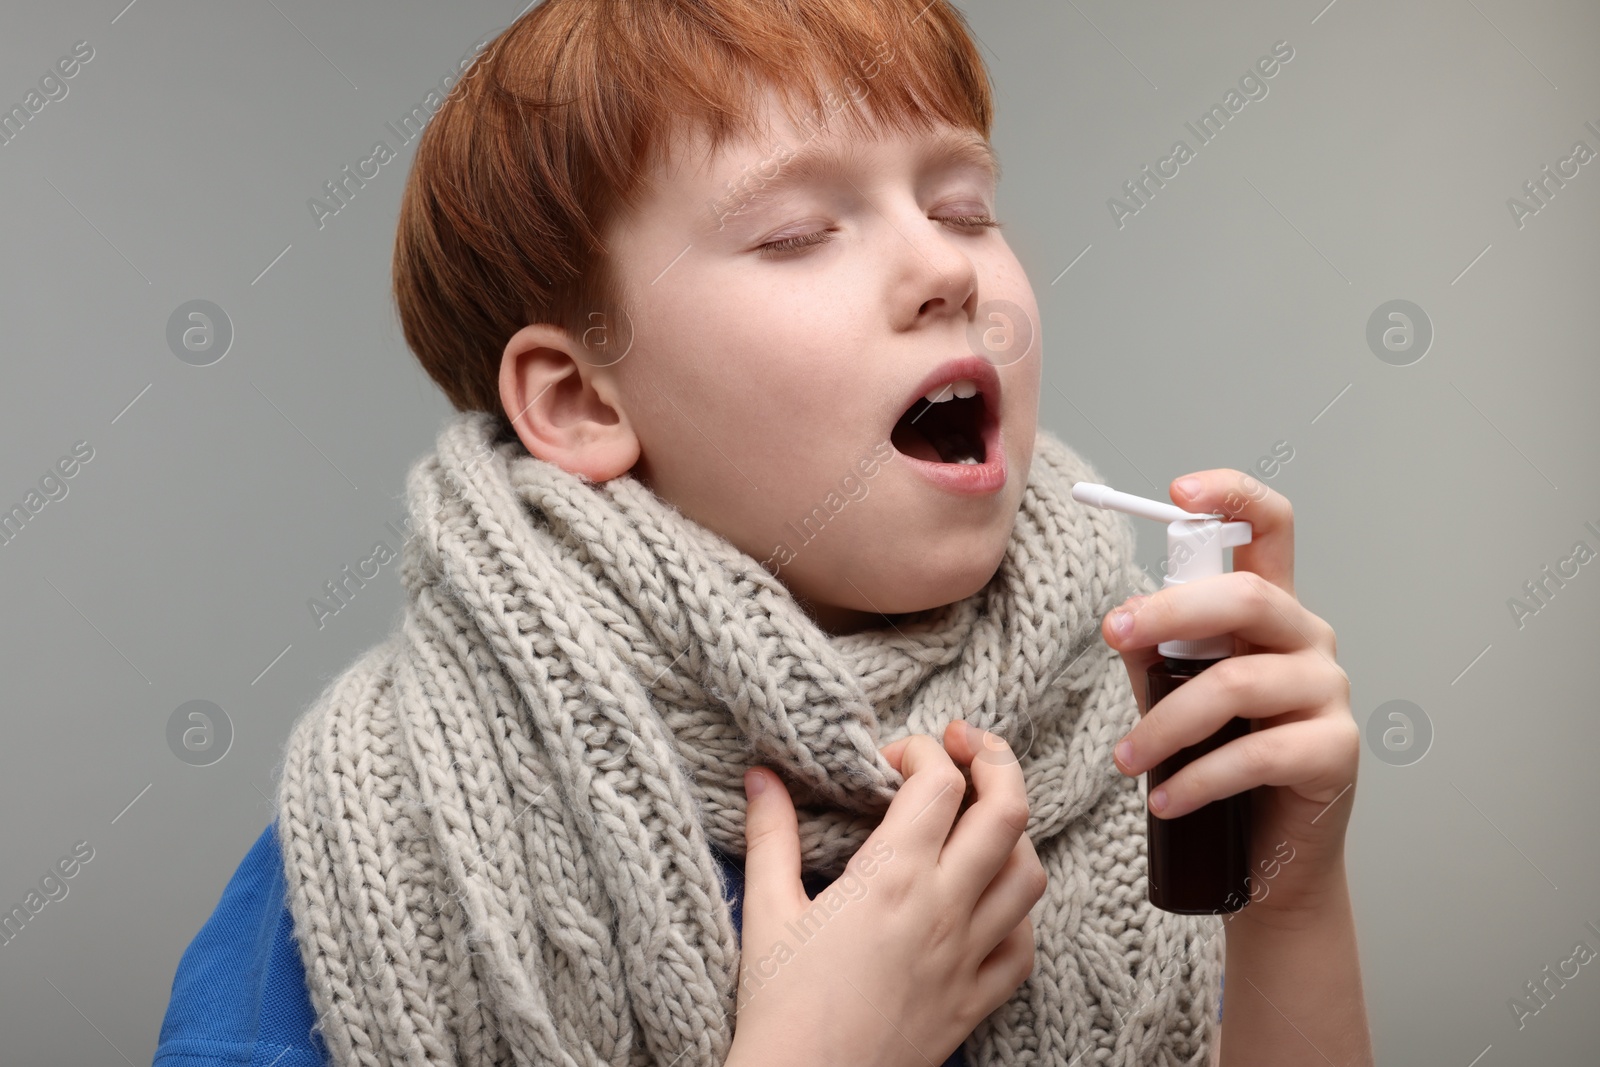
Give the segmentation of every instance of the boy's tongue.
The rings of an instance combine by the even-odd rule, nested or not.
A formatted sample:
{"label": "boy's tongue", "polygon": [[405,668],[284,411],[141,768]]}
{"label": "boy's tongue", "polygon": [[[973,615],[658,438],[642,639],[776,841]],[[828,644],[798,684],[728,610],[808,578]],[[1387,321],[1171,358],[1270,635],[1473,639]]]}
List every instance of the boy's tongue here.
{"label": "boy's tongue", "polygon": [[945,462],[943,458],[924,433],[917,426],[908,426],[903,422],[896,425],[891,436],[891,443],[899,452],[910,457],[935,463]]}
{"label": "boy's tongue", "polygon": [[890,436],[890,442],[902,455],[931,462],[982,462],[982,445],[976,445],[961,431],[942,423],[938,413],[921,419],[902,419],[894,425],[894,432]]}
{"label": "boy's tongue", "polygon": [[905,456],[934,463],[981,463],[986,458],[978,422],[982,417],[982,400],[949,400],[932,406],[925,403],[916,404],[901,417],[891,432],[891,444]]}

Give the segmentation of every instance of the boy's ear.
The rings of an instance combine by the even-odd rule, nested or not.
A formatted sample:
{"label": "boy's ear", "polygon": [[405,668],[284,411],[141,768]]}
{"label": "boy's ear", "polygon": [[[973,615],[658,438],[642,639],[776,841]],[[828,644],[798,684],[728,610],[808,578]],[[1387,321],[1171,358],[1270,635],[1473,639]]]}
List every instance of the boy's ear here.
{"label": "boy's ear", "polygon": [[509,340],[503,354],[499,380],[500,400],[520,440],[532,455],[599,483],[631,470],[640,457],[640,443],[618,399],[615,377],[585,358],[586,350],[565,332],[550,324],[534,324],[523,327]]}

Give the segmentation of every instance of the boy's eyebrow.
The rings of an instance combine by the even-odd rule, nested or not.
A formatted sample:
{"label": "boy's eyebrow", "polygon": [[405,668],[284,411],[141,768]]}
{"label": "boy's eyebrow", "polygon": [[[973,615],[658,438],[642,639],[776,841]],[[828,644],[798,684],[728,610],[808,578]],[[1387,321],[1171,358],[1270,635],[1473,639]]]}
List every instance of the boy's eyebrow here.
{"label": "boy's eyebrow", "polygon": [[[862,153],[859,143],[852,142],[841,149],[821,144],[803,148],[786,158],[780,153],[776,153],[755,166],[747,168],[743,191],[730,191],[723,202],[739,202],[747,206],[766,195],[835,175],[846,170],[860,168]],[[943,131],[921,150],[918,162],[924,164],[950,163],[973,166],[986,173],[996,185],[1001,180],[1002,168],[994,150],[986,140],[974,132]],[[767,179],[762,172],[771,170],[775,165],[778,172]]]}

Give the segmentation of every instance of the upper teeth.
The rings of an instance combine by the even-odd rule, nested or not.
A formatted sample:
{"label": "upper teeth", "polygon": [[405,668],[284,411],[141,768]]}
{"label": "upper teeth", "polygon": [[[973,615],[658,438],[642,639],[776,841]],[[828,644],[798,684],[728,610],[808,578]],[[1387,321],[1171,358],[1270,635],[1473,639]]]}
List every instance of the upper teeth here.
{"label": "upper teeth", "polygon": [[947,402],[952,396],[965,399],[976,395],[978,391],[978,386],[973,380],[963,379],[937,388],[924,396],[931,403]]}

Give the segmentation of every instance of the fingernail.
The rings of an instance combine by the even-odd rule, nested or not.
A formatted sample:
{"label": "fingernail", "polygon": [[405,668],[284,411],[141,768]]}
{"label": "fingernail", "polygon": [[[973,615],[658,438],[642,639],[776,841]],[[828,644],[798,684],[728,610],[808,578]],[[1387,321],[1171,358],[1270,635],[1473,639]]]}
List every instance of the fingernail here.
{"label": "fingernail", "polygon": [[744,780],[747,797],[753,797],[764,791],[767,785],[765,775],[752,768],[745,773]]}
{"label": "fingernail", "polygon": [[1166,808],[1168,803],[1168,798],[1166,790],[1162,787],[1157,789],[1150,794],[1150,805],[1152,810],[1158,813]]}
{"label": "fingernail", "polygon": [[1186,497],[1193,498],[1198,492],[1200,488],[1200,483],[1198,479],[1186,477],[1178,480],[1173,487]]}
{"label": "fingernail", "polygon": [[1116,745],[1114,754],[1117,760],[1125,767],[1132,767],[1133,750],[1130,742],[1125,740]]}
{"label": "fingernail", "polygon": [[970,723],[963,722],[966,731],[967,739],[970,747],[976,749],[980,747],[983,737],[984,731]]}
{"label": "fingernail", "polygon": [[1112,615],[1110,624],[1114,633],[1121,637],[1126,637],[1131,630],[1133,623],[1132,614],[1124,610],[1117,610]]}

